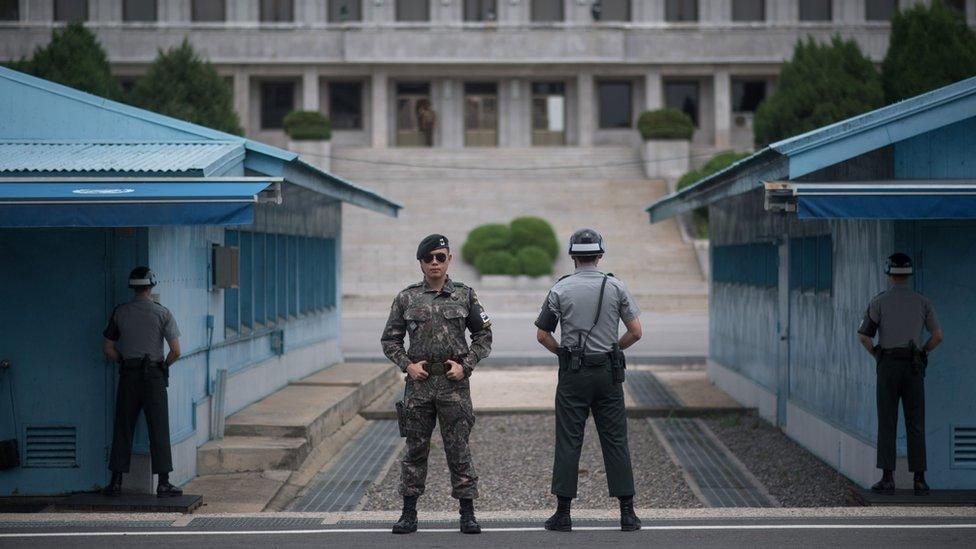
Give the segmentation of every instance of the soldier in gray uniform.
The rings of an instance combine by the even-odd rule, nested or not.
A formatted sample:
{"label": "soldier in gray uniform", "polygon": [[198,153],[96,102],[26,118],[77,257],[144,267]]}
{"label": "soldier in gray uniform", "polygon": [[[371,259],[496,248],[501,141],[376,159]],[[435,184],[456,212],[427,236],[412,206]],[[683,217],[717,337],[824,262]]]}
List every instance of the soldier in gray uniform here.
{"label": "soldier in gray uniform", "polygon": [[[180,357],[179,330],[171,312],[152,300],[150,293],[156,282],[155,274],[147,267],[141,266],[131,270],[128,283],[135,294],[132,300],[115,308],[103,333],[104,339],[103,351],[108,358],[120,365],[120,375],[116,399],[114,431],[109,467],[112,472],[112,481],[102,492],[109,496],[117,496],[121,493],[123,474],[129,472],[134,431],[140,410],[144,410],[149,432],[152,472],[159,475],[157,497],[173,497],[182,495],[182,491],[169,482],[169,473],[172,469],[167,398],[168,368]],[[163,357],[163,340],[169,345],[169,353]]]}
{"label": "soldier in gray uniform", "polygon": [[[573,528],[570,514],[571,500],[577,496],[578,466],[586,421],[591,410],[600,439],[609,487],[609,496],[619,498],[621,514],[621,529],[625,531],[639,530],[641,524],[633,509],[634,484],[627,437],[627,423],[623,387],[625,363],[622,352],[641,338],[640,310],[633,297],[621,281],[596,269],[605,251],[602,237],[593,229],[579,229],[570,238],[569,252],[576,266],[575,272],[560,279],[551,289],[536,321],[538,342],[559,357],[559,369],[555,405],[555,428],[556,442],[551,491],[558,499],[557,512],[544,524],[547,530],[569,531]],[[620,320],[625,324],[626,333],[617,340]],[[552,334],[558,323],[561,342],[557,343]]]}
{"label": "soldier in gray uniform", "polygon": [[[877,467],[883,470],[882,479],[872,487],[872,492],[889,493],[895,489],[893,474],[896,464],[896,439],[899,399],[903,404],[907,435],[909,468],[914,474],[914,490],[917,495],[925,495],[930,490],[924,479],[926,460],[924,422],[924,375],[929,353],[942,342],[943,336],[931,301],[910,288],[906,282],[913,273],[912,260],[904,253],[896,253],[888,257],[885,271],[891,283],[891,288],[875,297],[870,303],[858,330],[860,342],[876,361],[878,430]],[[920,347],[923,326],[931,337]],[[876,334],[879,338],[876,346],[873,340]]]}
{"label": "soldier in gray uniform", "polygon": [[[403,497],[403,513],[392,529],[395,534],[411,533],[417,530],[416,501],[425,489],[430,441],[435,422],[439,424],[451,475],[453,497],[459,499],[461,533],[481,533],[474,512],[473,500],[478,497],[478,477],[471,459],[468,438],[475,421],[470,395],[468,379],[477,363],[489,355],[492,341],[491,322],[473,289],[448,277],[447,271],[452,259],[448,239],[442,235],[434,234],[422,239],[416,255],[425,279],[402,290],[393,301],[389,317],[381,338],[383,353],[407,375],[403,402],[397,404],[401,435],[406,437],[406,453],[401,465],[400,493]],[[465,329],[471,333],[470,349],[465,337]],[[404,337],[409,334],[410,348],[404,348]]]}

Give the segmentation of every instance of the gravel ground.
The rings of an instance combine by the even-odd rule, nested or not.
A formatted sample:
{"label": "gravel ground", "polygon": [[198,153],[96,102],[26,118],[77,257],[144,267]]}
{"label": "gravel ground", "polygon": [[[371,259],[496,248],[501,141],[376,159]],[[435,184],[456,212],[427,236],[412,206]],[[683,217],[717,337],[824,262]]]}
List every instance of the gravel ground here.
{"label": "gravel ground", "polygon": [[755,415],[737,416],[705,419],[707,424],[719,438],[770,492],[784,507],[827,507],[860,505],[853,497],[854,484],[827,464],[791,440],[777,428]]}
{"label": "gravel ground", "polygon": [[[555,498],[550,493],[554,438],[553,431],[553,415],[515,415],[480,417],[471,436],[473,458],[478,472],[480,497],[476,503],[477,510],[533,510],[554,508]],[[635,505],[640,508],[696,508],[702,506],[685,483],[678,467],[672,463],[656,439],[646,420],[630,419],[629,424],[629,439],[636,484]],[[608,497],[606,479],[597,433],[591,419],[587,424],[580,464],[579,496],[573,507],[579,509],[617,509],[618,501]],[[439,432],[436,428],[432,441],[426,492],[420,499],[418,507],[421,511],[449,511],[457,509],[457,502],[450,497],[450,480]],[[397,491],[400,474],[398,460],[382,481],[370,488],[364,510],[394,510],[401,508],[402,500]]]}

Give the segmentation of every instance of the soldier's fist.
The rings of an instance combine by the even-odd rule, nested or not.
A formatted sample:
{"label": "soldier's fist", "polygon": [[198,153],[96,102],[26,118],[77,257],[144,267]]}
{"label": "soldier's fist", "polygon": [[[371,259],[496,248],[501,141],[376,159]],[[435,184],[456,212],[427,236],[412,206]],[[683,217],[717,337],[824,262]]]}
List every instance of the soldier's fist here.
{"label": "soldier's fist", "polygon": [[428,361],[421,361],[416,363],[413,363],[407,366],[406,371],[410,378],[417,381],[421,381],[426,379],[429,375],[427,371],[423,367]]}
{"label": "soldier's fist", "polygon": [[465,374],[462,365],[452,360],[447,360],[446,363],[450,364],[451,368],[446,375],[450,380],[454,381],[458,381],[464,378]]}

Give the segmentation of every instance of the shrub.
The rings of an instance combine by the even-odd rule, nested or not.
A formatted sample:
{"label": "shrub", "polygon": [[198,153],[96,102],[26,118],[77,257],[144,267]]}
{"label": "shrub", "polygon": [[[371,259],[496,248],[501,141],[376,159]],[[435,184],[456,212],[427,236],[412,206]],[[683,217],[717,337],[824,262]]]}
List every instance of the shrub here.
{"label": "shrub", "polygon": [[284,130],[292,140],[298,141],[303,140],[328,140],[331,136],[331,129],[330,120],[320,112],[316,111],[293,111],[286,115],[283,120],[283,124]]}
{"label": "shrub", "polygon": [[511,239],[513,248],[516,252],[524,248],[531,246],[539,247],[548,254],[551,262],[557,258],[559,251],[559,247],[555,232],[552,227],[546,220],[536,217],[521,217],[511,221]]}
{"label": "shrub", "polygon": [[816,43],[812,38],[797,43],[792,59],[782,66],[777,90],[758,106],[754,119],[754,133],[757,146],[762,146],[882,107],[884,99],[881,81],[872,61],[865,57],[854,40],[845,41],[836,35],[829,44]]}
{"label": "shrub", "polygon": [[[741,153],[732,151],[725,151],[708,160],[700,169],[690,171],[683,175],[676,184],[676,191],[691,185],[699,180],[724,169],[736,162],[752,154],[745,152]],[[708,207],[702,207],[694,210],[692,217],[693,229],[697,238],[707,238],[708,226]]]}
{"label": "shrub", "polygon": [[157,57],[145,75],[137,81],[129,99],[135,106],[235,135],[243,135],[243,130],[233,104],[233,96],[231,87],[209,62],[198,56],[185,38],[181,45],[165,51],[160,50]]}
{"label": "shrub", "polygon": [[889,48],[882,66],[882,78],[886,101],[890,103],[909,98],[964,79],[976,75],[976,34],[966,23],[965,16],[937,1],[928,6],[920,5],[896,13],[892,18]]}
{"label": "shrub", "polygon": [[469,234],[465,243],[462,248],[462,257],[465,262],[474,265],[481,254],[488,251],[505,250],[511,248],[511,231],[507,225],[497,224],[486,224],[475,228]]}
{"label": "shrub", "polygon": [[653,111],[645,111],[638,117],[637,126],[644,140],[658,139],[663,140],[690,140],[694,131],[693,121],[684,111],[667,108]]}
{"label": "shrub", "polygon": [[477,258],[475,262],[476,269],[483,275],[518,275],[520,271],[520,267],[518,259],[511,252],[500,250],[494,250],[482,253]]}
{"label": "shrub", "polygon": [[11,63],[10,68],[105,98],[116,100],[122,98],[122,92],[117,80],[112,75],[107,55],[94,34],[83,26],[81,22],[71,22],[62,29],[55,28],[52,32],[51,41],[45,46],[36,48],[31,58]]}
{"label": "shrub", "polygon": [[519,250],[517,254],[521,274],[535,277],[552,274],[553,269],[553,261],[547,251],[537,246],[528,246]]}

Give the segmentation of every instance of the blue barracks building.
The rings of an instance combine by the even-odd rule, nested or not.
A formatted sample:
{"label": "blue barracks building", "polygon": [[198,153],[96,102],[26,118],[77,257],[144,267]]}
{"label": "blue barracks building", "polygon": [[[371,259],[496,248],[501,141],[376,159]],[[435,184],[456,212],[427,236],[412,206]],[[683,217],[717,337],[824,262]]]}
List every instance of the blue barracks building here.
{"label": "blue barracks building", "polygon": [[[711,240],[709,378],[741,403],[758,408],[761,415],[781,427],[786,434],[863,487],[878,479],[875,456],[877,430],[874,362],[859,344],[855,332],[871,298],[888,287],[882,265],[892,251],[905,251],[915,259],[914,288],[933,300],[946,340],[932,355],[926,377],[926,428],[929,484],[938,489],[976,489],[976,218],[976,82],[973,78],[771,145],[736,164],[648,207],[652,223],[701,207],[709,208]],[[907,475],[903,416],[900,420],[898,475]]]}
{"label": "blue barracks building", "polygon": [[[294,153],[97,97],[0,67],[0,357],[9,368],[0,370],[0,440],[17,439],[20,466],[0,472],[0,496],[57,494],[92,490],[106,483],[117,371],[101,354],[102,331],[114,306],[131,298],[126,276],[133,266],[146,263],[158,274],[157,299],[172,311],[182,332],[183,357],[172,368],[169,385],[170,425],[174,459],[173,483],[182,483],[195,476],[197,448],[210,439],[215,409],[225,417],[296,379],[340,361],[340,220],[343,201],[395,217],[401,206],[306,163]],[[135,453],[148,452],[144,424]]]}

